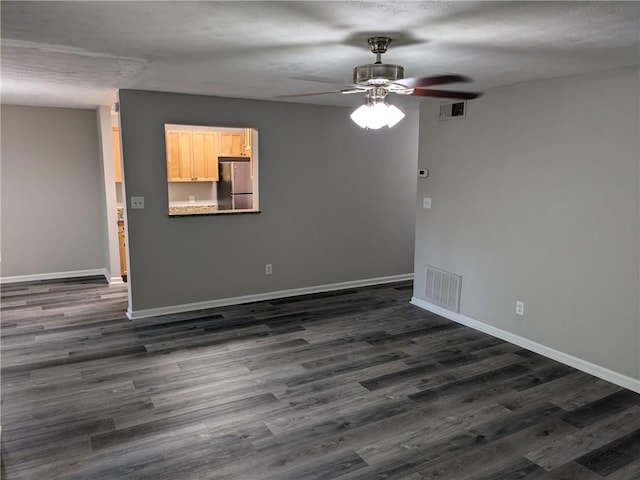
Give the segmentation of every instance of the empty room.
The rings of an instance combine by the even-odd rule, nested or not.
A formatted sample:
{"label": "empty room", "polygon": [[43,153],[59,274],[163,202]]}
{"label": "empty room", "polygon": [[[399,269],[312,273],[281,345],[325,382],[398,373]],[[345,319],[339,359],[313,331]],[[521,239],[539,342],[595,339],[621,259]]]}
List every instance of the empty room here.
{"label": "empty room", "polygon": [[1,8],[0,207],[0,439],[2,479],[439,480],[634,480],[640,477],[640,2],[288,1],[2,1]]}

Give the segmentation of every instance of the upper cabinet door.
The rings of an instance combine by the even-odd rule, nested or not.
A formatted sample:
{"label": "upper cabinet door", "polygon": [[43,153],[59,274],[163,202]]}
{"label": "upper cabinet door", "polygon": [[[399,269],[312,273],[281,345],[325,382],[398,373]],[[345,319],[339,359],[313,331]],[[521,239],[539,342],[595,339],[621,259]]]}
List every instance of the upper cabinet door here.
{"label": "upper cabinet door", "polygon": [[192,155],[191,136],[191,132],[173,131],[166,131],[166,138],[167,162],[167,177],[169,181],[192,181],[193,177],[192,173],[191,160]]}
{"label": "upper cabinet door", "polygon": [[244,148],[243,134],[239,132],[222,132],[220,135],[220,156],[246,156],[246,151]]}
{"label": "upper cabinet door", "polygon": [[170,181],[176,181],[180,179],[179,156],[178,133],[167,131],[165,136],[166,142],[167,173],[167,179]]}
{"label": "upper cabinet door", "polygon": [[179,160],[180,178],[183,180],[192,180],[194,179],[192,163],[192,158],[193,154],[192,147],[192,132],[178,132]]}
{"label": "upper cabinet door", "polygon": [[193,175],[195,181],[218,181],[218,132],[193,132],[192,140],[193,144]]}
{"label": "upper cabinet door", "polygon": [[[181,132],[166,132],[165,136],[167,144],[167,179],[171,182],[178,182],[191,179],[191,172],[188,172],[188,177],[183,179],[182,174],[185,173],[183,167],[184,162],[180,160],[184,155],[181,151],[180,138]],[[184,136],[182,142],[184,145]]]}
{"label": "upper cabinet door", "polygon": [[218,158],[219,154],[218,150],[219,146],[219,132],[207,132],[204,137],[204,161],[206,177],[213,181],[218,181],[219,177]]}
{"label": "upper cabinet door", "polygon": [[218,181],[218,132],[186,131],[178,131],[166,130],[167,165],[167,181],[172,182],[193,182]]}

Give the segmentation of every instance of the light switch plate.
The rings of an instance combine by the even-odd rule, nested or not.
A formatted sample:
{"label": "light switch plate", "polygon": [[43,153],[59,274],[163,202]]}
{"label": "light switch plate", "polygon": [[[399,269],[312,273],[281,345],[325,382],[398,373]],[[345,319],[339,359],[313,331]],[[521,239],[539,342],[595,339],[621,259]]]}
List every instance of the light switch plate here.
{"label": "light switch plate", "polygon": [[144,197],[142,196],[132,196],[131,199],[131,208],[134,209],[144,209]]}

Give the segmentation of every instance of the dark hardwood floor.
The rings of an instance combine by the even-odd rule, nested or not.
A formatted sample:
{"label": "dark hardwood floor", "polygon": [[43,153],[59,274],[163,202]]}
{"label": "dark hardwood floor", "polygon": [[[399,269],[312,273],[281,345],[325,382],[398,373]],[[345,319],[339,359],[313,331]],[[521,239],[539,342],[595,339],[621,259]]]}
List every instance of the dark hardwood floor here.
{"label": "dark hardwood floor", "polygon": [[354,480],[395,479],[414,480],[603,479],[640,479],[640,397],[635,393],[409,305],[411,283],[344,290],[129,322],[125,317],[126,291],[124,286],[109,287],[97,279],[6,285],[2,287],[2,438],[2,479],[123,479]]}

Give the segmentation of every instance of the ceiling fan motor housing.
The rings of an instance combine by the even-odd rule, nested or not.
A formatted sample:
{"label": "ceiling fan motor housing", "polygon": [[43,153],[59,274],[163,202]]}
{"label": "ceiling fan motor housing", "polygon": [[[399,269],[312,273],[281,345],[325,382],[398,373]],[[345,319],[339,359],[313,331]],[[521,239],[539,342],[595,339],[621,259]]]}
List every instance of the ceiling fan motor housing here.
{"label": "ceiling fan motor housing", "polygon": [[390,64],[379,64],[368,64],[355,67],[353,71],[353,83],[359,85],[384,85],[404,78],[404,69],[402,66]]}

